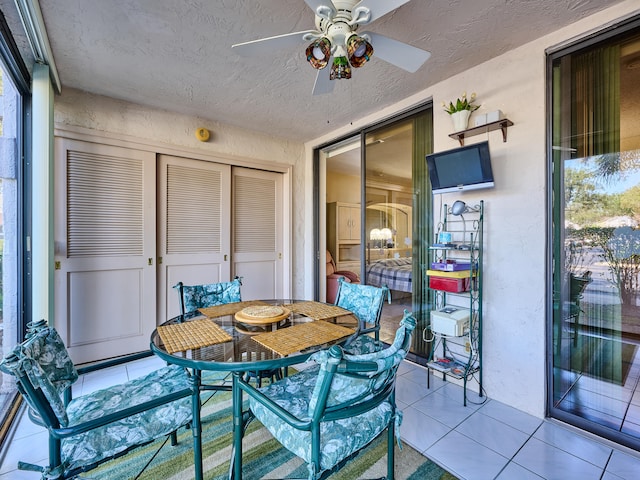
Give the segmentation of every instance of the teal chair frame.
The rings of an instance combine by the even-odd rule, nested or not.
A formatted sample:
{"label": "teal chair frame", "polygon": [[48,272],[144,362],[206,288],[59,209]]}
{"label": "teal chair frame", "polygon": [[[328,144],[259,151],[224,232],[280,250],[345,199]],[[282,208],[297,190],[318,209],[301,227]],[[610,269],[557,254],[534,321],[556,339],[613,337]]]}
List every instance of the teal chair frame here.
{"label": "teal chair frame", "polygon": [[185,369],[177,366],[168,366],[137,379],[72,399],[72,386],[81,374],[97,371],[147,356],[152,353],[136,354],[78,369],[74,365],[57,331],[42,321],[29,323],[25,341],[18,345],[0,363],[0,370],[15,377],[18,389],[29,407],[29,417],[33,422],[46,428],[49,434],[49,458],[47,467],[19,462],[18,469],[42,472],[42,478],[47,480],[74,478],[80,473],[94,468],[104,462],[122,455],[137,447],[164,436],[170,436],[172,445],[177,445],[176,430],[190,423],[192,418],[191,381]]}
{"label": "teal chair frame", "polygon": [[[375,353],[360,355],[349,355],[338,346],[313,354],[311,358],[319,367],[305,370],[263,388],[257,388],[240,378],[235,378],[234,399],[238,397],[235,389],[248,394],[250,411],[243,413],[243,431],[253,418],[260,420],[276,439],[284,446],[307,463],[309,480],[322,480],[340,469],[375,439],[387,431],[387,479],[394,480],[394,435],[399,440],[399,428],[402,416],[395,403],[395,381],[398,367],[410,348],[412,333],[416,325],[415,318],[406,310],[392,345]],[[241,439],[236,438],[234,448],[235,452],[241,452]]]}
{"label": "teal chair frame", "polygon": [[241,301],[241,288],[242,283],[240,277],[236,277],[232,282],[221,282],[209,284],[195,285],[184,285],[183,282],[179,282],[173,288],[177,289],[179,295],[180,309],[181,316],[201,308],[237,302]]}
{"label": "teal chair frame", "polygon": [[[379,341],[379,335],[382,312],[385,299],[391,301],[389,288],[385,285],[381,287],[346,282],[340,277],[335,305],[351,311],[358,320],[357,332],[345,343],[345,348],[351,353],[362,354],[379,350],[382,346]],[[373,332],[375,342],[371,341],[371,337],[365,335]]]}

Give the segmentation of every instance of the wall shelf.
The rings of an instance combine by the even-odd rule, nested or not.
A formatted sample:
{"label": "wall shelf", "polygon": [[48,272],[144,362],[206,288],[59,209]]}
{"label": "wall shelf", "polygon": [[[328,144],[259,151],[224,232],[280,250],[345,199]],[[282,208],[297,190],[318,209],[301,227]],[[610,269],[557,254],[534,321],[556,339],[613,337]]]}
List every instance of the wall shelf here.
{"label": "wall shelf", "polygon": [[502,130],[503,142],[507,142],[507,128],[513,125],[513,122],[507,119],[503,119],[483,125],[467,129],[462,131],[449,134],[449,137],[459,140],[461,146],[464,146],[464,138],[467,137],[481,134],[500,129]]}

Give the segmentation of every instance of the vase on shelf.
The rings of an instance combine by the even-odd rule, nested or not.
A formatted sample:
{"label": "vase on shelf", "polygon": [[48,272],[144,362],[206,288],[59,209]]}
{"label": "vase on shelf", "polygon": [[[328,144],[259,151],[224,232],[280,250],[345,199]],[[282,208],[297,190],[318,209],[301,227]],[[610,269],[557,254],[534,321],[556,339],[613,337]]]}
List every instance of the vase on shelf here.
{"label": "vase on shelf", "polygon": [[463,110],[452,113],[451,116],[455,132],[466,130],[468,126],[468,122],[471,112],[470,110]]}

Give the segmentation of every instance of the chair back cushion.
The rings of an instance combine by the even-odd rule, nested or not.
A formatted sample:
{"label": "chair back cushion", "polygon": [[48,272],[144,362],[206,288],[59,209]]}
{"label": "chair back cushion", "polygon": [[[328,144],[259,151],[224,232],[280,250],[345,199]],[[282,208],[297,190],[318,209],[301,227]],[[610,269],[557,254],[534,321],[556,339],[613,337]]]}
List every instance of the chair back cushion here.
{"label": "chair back cushion", "polygon": [[[394,379],[397,368],[406,355],[410,347],[411,336],[416,324],[415,320],[410,313],[405,310],[404,316],[396,333],[394,341],[388,348],[372,353],[357,355],[344,354],[337,357],[334,350],[324,350],[312,355],[311,359],[320,365],[318,379],[309,403],[309,415],[312,417],[316,408],[334,407],[342,404],[346,406],[368,400],[376,393],[382,390]],[[323,393],[323,386],[324,376],[332,375],[331,382],[328,393]],[[372,364],[376,367],[363,368],[358,365]],[[326,399],[326,406],[319,405],[324,395]],[[336,364],[335,373],[331,373],[331,364]]]}
{"label": "chair back cushion", "polygon": [[327,250],[327,276],[332,275],[338,270],[338,267],[336,267],[336,263],[333,259],[329,250]]}
{"label": "chair back cushion", "polygon": [[188,313],[197,309],[206,307],[219,305],[241,301],[241,282],[238,277],[232,281],[190,286],[184,285],[180,282],[176,287],[181,293],[184,304],[184,313]]}
{"label": "chair back cushion", "polygon": [[49,379],[56,387],[57,390],[61,392],[78,380],[78,372],[72,360],[69,355],[62,339],[58,333],[53,327],[49,327],[45,320],[41,320],[37,322],[31,322],[27,327],[27,332],[26,339],[21,348],[23,355],[31,357],[38,363]]}
{"label": "chair back cushion", "polygon": [[336,265],[329,250],[326,250],[326,275],[328,276],[333,274],[337,271]]}
{"label": "chair back cushion", "polygon": [[380,318],[385,297],[388,295],[388,288],[344,282],[341,278],[339,281],[339,288],[336,300],[336,305],[351,311],[358,318],[359,322],[378,325]]}
{"label": "chair back cushion", "polygon": [[[64,390],[75,382],[78,378],[78,373],[67,351],[61,338],[55,329],[46,325],[44,321],[32,323],[28,326],[27,337],[23,343],[15,347],[11,355],[7,356],[1,363],[2,370],[17,377],[19,382],[29,381],[34,388],[41,390],[62,427],[68,425],[68,419],[63,397]],[[44,406],[39,404],[37,399],[25,394],[25,398],[31,407],[40,414],[43,420],[47,418],[43,410]]]}

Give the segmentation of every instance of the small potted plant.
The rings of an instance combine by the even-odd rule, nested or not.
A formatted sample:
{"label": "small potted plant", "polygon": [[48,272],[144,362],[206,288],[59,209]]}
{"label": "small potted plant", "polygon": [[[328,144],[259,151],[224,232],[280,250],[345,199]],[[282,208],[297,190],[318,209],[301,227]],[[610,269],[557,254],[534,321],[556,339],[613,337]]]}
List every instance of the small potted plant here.
{"label": "small potted plant", "polygon": [[446,112],[450,114],[454,125],[454,128],[456,132],[464,130],[467,128],[469,118],[472,112],[478,109],[480,105],[473,105],[477,95],[473,92],[468,100],[465,92],[464,91],[460,98],[456,98],[455,104],[452,100],[448,105],[444,102],[441,103]]}

